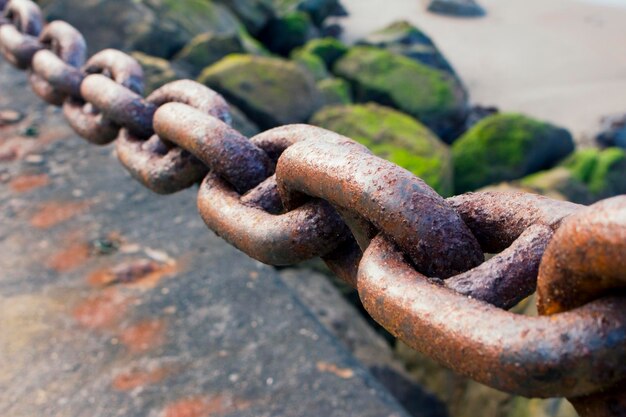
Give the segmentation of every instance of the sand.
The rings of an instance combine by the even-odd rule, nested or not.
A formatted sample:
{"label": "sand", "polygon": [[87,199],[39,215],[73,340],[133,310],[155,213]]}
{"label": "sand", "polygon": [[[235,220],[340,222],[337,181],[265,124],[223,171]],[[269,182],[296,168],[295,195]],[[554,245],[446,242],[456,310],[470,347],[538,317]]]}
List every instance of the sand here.
{"label": "sand", "polygon": [[599,119],[604,115],[626,113],[626,0],[579,1],[575,0],[479,0],[489,15],[476,19],[450,18],[425,12],[425,3],[420,0],[341,0],[351,15],[340,21],[345,29],[345,40],[352,41],[395,20],[406,19],[416,24],[431,36],[451,62],[469,89],[473,103],[498,106],[502,111],[522,112],[567,127],[579,138],[590,135],[598,129]]}

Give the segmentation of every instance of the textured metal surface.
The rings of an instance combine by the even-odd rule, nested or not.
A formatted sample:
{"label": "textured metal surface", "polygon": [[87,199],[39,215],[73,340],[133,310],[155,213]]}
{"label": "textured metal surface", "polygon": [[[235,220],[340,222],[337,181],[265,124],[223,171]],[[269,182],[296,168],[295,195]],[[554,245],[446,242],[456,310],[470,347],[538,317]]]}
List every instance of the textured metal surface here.
{"label": "textured metal surface", "polygon": [[[230,127],[227,102],[215,92],[191,81],[175,81],[143,99],[141,66],[122,51],[107,50],[95,55],[79,70],[85,55],[83,37],[67,24],[56,22],[44,27],[38,7],[29,0],[9,0],[0,24],[0,52],[16,67],[31,70],[33,87],[47,102],[62,104],[69,123],[79,134],[97,145],[115,141],[118,158],[134,177],[156,193],[173,193],[202,181],[197,199],[201,216],[211,229],[251,257],[270,264],[285,265],[320,255],[343,280],[356,287],[371,316],[403,341],[456,371],[501,390],[529,396],[569,396],[583,416],[623,416],[626,373],[626,301],[622,291],[626,277],[625,197],[603,201],[590,208],[524,193],[471,193],[445,200],[421,180],[400,167],[376,157],[363,146],[336,133],[306,125],[282,126],[249,139]],[[540,317],[517,316],[505,311],[533,292],[537,286]],[[486,263],[483,253],[494,254]]]}

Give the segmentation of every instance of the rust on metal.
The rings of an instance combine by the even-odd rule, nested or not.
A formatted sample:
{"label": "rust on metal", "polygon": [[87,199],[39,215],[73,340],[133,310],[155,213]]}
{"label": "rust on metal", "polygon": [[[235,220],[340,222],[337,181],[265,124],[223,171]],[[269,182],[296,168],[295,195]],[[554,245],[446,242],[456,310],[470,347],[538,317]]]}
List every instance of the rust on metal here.
{"label": "rust on metal", "polygon": [[431,281],[416,271],[404,260],[401,252],[385,236],[379,235],[365,252],[359,268],[358,289],[363,305],[371,316],[393,334],[415,349],[425,354],[454,371],[497,389],[530,397],[577,396],[587,395],[612,386],[626,377],[626,299],[618,297],[609,297],[593,302],[573,311],[552,316],[530,317],[513,314],[477,300],[473,300]]}
{"label": "rust on metal", "polygon": [[[429,276],[447,278],[476,266],[483,261],[483,254],[475,238],[457,213],[429,186],[409,172],[364,150],[360,144],[346,142],[340,145],[323,141],[308,140],[294,144],[283,153],[277,165],[277,178],[279,189],[288,209],[297,207],[307,200],[308,196],[321,198],[344,210],[355,213],[370,222],[378,229],[394,240],[409,256],[419,270]],[[355,235],[360,233],[352,229]]]}
{"label": "rust on metal", "polygon": [[[8,61],[19,68],[31,70],[30,80],[36,93],[49,103],[62,105],[67,120],[78,134],[98,146],[115,141],[119,159],[135,178],[154,191],[169,194],[201,182],[197,207],[209,228],[247,254],[267,264],[285,265],[320,256],[340,279],[357,288],[364,306],[374,319],[404,342],[457,372],[503,391],[534,397],[568,396],[582,417],[612,417],[626,415],[626,272],[626,196],[605,200],[589,208],[525,193],[481,192],[444,199],[415,175],[375,156],[365,147],[337,133],[307,125],[293,125],[274,128],[249,139],[231,127],[228,105],[218,93],[192,81],[174,81],[143,99],[143,73],[137,61],[125,53],[110,49],[96,54],[83,65],[86,47],[81,33],[60,20],[44,26],[39,7],[30,0],[0,0],[0,51]],[[109,331],[114,328],[132,353],[145,350],[163,341],[165,326],[143,321],[125,331],[118,328],[134,300],[126,291],[152,287],[160,278],[177,273],[179,264],[140,260],[94,272],[88,279],[99,288],[74,309],[74,317],[82,326]],[[91,201],[51,202],[42,205],[30,220],[33,227],[50,228],[90,208]],[[197,397],[171,404],[163,412],[169,417],[198,415],[227,408],[221,398]],[[61,272],[75,268],[90,255],[87,245],[70,246],[48,261],[48,266]],[[527,317],[505,311],[533,292],[537,287],[539,317]],[[156,382],[164,376],[157,372],[128,377],[117,382],[121,390]],[[11,138],[2,143],[0,160],[20,157],[27,152]],[[47,177],[32,177],[10,183],[15,190],[27,190],[47,183]],[[350,372],[325,364],[317,369],[349,378]],[[248,407],[245,402],[228,407],[236,411]],[[36,143],[50,142],[48,131]],[[483,264],[483,253],[495,254]]]}
{"label": "rust on metal", "polygon": [[39,51],[33,56],[32,69],[29,79],[31,86],[36,94],[49,104],[61,106],[67,96],[80,97],[80,87],[83,77],[79,69],[84,64],[86,57],[86,44],[82,34],[70,25],[62,21],[54,21],[47,25],[41,33],[39,39],[40,43],[47,48]]}

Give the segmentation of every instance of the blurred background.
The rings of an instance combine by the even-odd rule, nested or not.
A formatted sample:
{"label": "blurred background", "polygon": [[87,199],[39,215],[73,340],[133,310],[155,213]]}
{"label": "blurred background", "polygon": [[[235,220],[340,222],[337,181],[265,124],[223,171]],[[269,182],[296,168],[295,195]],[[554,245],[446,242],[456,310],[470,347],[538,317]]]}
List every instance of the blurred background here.
{"label": "blurred background", "polygon": [[[224,95],[231,105],[235,127],[248,136],[284,124],[309,123],[333,130],[369,146],[375,153],[415,173],[445,197],[479,189],[518,189],[585,204],[626,192],[626,0],[320,0],[40,0],[48,20],[65,19],[85,34],[91,53],[113,46],[131,53],[145,67],[147,94],[173,79],[194,78]],[[452,374],[404,346],[371,323],[400,369],[392,377],[379,371],[378,378],[413,415],[464,417],[568,417],[577,415],[565,399],[530,400],[502,393]],[[410,384],[418,384],[437,399],[428,409],[411,397]],[[356,294],[335,283],[346,299],[359,308]],[[518,306],[515,312],[533,314],[532,300]],[[315,262],[302,267],[326,272]]]}

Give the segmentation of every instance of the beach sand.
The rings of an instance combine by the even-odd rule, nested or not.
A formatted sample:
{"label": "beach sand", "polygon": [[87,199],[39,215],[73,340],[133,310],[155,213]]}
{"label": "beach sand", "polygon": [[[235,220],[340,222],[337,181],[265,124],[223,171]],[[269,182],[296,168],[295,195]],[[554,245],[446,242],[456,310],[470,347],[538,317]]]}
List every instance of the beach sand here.
{"label": "beach sand", "polygon": [[472,19],[445,17],[426,12],[425,0],[341,0],[351,16],[340,20],[345,29],[344,36],[346,41],[352,41],[393,21],[403,19],[411,21],[431,36],[453,65],[468,88],[472,103],[497,106],[503,111],[522,112],[563,126],[571,130],[579,139],[594,133],[602,116],[626,112],[626,0],[603,0],[607,3],[570,0],[478,0],[487,11],[487,17]]}

